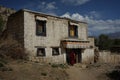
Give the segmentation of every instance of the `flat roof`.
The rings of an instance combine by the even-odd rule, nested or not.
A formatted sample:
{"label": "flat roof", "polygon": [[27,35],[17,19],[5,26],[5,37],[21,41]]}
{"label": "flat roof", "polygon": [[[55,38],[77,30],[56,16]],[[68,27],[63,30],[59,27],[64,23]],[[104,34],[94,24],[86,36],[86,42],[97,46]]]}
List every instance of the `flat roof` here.
{"label": "flat roof", "polygon": [[44,13],[36,11],[34,11],[27,9],[22,9],[16,12],[23,11],[24,11],[36,14],[44,16],[48,16],[55,17],[60,19],[64,19],[72,21],[72,22],[83,23],[87,24],[87,22],[74,20],[69,18],[63,17],[52,15],[51,15]]}

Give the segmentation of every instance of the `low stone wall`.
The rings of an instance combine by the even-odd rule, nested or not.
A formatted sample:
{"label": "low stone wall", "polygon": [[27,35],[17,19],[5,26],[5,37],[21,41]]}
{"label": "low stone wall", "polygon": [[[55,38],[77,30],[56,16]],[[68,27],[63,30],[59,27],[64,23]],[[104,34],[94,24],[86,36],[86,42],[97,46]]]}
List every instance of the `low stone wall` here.
{"label": "low stone wall", "polygon": [[115,64],[116,63],[120,63],[120,54],[112,53],[108,51],[101,51],[103,52],[99,52],[99,62],[102,63],[111,63]]}
{"label": "low stone wall", "polygon": [[82,63],[91,64],[89,63],[94,63],[94,49],[85,49],[83,53],[82,54]]}
{"label": "low stone wall", "polygon": [[29,57],[30,62],[31,61],[43,63],[54,63],[59,64],[66,63],[66,60],[64,60],[64,56],[62,55],[58,56],[60,57],[56,56],[52,57]]}

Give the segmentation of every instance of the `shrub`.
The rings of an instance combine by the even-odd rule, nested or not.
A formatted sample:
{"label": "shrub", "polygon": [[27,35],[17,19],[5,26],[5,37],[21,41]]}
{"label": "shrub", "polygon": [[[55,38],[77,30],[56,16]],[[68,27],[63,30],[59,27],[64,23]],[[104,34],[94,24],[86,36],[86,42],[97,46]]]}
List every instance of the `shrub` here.
{"label": "shrub", "polygon": [[58,68],[58,64],[52,64],[51,67],[56,68]]}
{"label": "shrub", "polygon": [[13,71],[13,69],[8,67],[3,67],[0,69],[2,72],[7,71]]}
{"label": "shrub", "polygon": [[9,38],[1,42],[0,47],[0,55],[2,55],[1,59],[2,58],[6,58],[19,59],[27,59],[27,52],[26,54],[25,50],[22,45],[15,40],[11,39],[13,38]]}
{"label": "shrub", "polygon": [[0,62],[0,68],[5,66],[4,65],[4,64]]}
{"label": "shrub", "polygon": [[42,76],[47,76],[47,73],[41,73]]}
{"label": "shrub", "polygon": [[7,64],[7,62],[4,58],[0,58],[0,62],[6,64]]}
{"label": "shrub", "polygon": [[64,69],[69,67],[68,66],[64,64],[52,64],[51,67],[56,68],[60,67],[60,68]]}
{"label": "shrub", "polygon": [[113,80],[120,80],[120,71],[118,70],[113,70],[113,71],[107,74],[107,76]]}

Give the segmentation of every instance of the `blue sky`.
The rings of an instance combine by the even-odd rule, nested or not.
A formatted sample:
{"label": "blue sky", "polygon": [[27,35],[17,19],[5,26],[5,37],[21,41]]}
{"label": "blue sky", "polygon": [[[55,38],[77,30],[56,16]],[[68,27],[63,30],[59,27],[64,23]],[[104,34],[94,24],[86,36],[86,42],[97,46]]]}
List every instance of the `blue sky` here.
{"label": "blue sky", "polygon": [[42,12],[49,14],[63,17],[67,17],[73,19],[81,21],[84,21],[88,23],[88,25],[89,35],[93,36],[98,35],[104,33],[104,34],[109,33],[120,32],[120,4],[120,0],[0,0],[0,5],[7,6],[5,7],[15,8],[13,9],[17,10],[25,8],[37,11]]}

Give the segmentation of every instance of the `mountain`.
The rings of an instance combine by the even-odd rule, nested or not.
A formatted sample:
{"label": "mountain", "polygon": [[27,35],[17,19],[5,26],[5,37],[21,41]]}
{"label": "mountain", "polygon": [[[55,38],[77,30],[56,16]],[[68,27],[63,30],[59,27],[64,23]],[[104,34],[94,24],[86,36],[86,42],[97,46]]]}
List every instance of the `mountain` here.
{"label": "mountain", "polygon": [[111,33],[107,34],[110,38],[114,39],[117,38],[115,39],[120,39],[120,32],[114,32],[116,33]]}
{"label": "mountain", "polygon": [[9,16],[17,11],[13,10],[15,9],[8,8],[0,5],[0,35],[1,37],[2,33],[6,28],[7,20],[8,20],[8,16]]}
{"label": "mountain", "polygon": [[3,20],[6,21],[9,15],[15,12],[17,12],[13,9],[2,6],[0,6],[0,16],[2,16]]}

